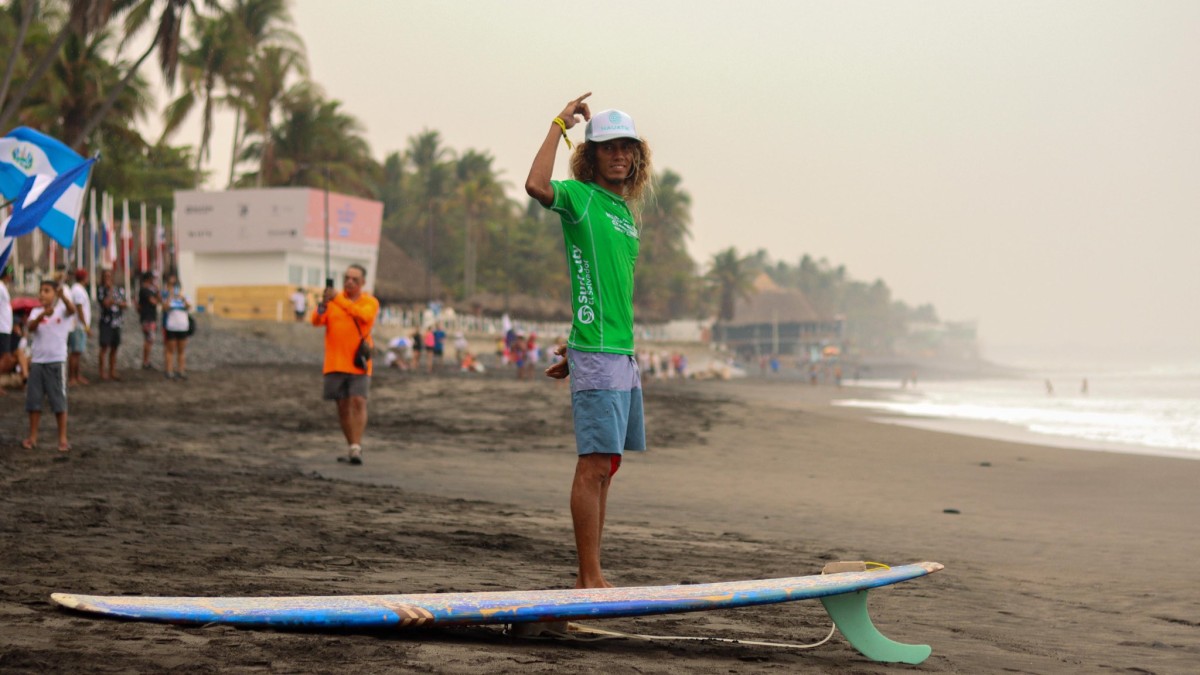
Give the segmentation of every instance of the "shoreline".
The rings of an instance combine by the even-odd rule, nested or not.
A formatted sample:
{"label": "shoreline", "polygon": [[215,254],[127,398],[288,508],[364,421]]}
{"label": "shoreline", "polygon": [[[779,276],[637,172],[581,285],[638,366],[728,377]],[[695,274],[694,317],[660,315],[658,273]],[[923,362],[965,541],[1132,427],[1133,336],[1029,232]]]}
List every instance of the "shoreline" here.
{"label": "shoreline", "polygon": [[[620,641],[587,645],[516,641],[486,631],[370,634],[289,633],[104,621],[57,610],[48,604],[49,592],[162,595],[289,595],[561,588],[573,585],[574,557],[566,501],[574,455],[565,393],[548,382],[380,374],[373,386],[366,464],[356,469],[334,462],[340,436],[330,405],[319,400],[319,373],[310,366],[244,366],[197,372],[185,385],[135,371],[125,383],[72,390],[73,457],[59,464],[47,451],[23,451],[11,430],[25,421],[18,405],[0,413],[0,583],[0,662],[8,672],[80,671],[104,663],[121,670],[160,671],[178,667],[239,672],[266,668],[295,671],[420,669],[435,672],[552,672],[632,669],[650,672],[809,670],[839,673],[908,672],[863,659],[839,637],[817,650],[798,652],[722,644]],[[1192,534],[1200,469],[1196,462],[1019,445],[880,424],[861,413],[828,405],[837,389],[803,387],[780,403],[781,383],[652,381],[646,388],[650,452],[630,456],[613,485],[605,543],[605,566],[615,584],[648,585],[816,574],[827,560],[938,561],[946,571],[872,595],[873,618],[889,638],[934,646],[922,672],[1092,672],[1112,668],[1185,673],[1200,655],[1194,620],[1200,601],[1186,565],[1200,550]],[[604,622],[603,627],[628,632],[813,642],[829,630],[819,603],[805,603]]]}

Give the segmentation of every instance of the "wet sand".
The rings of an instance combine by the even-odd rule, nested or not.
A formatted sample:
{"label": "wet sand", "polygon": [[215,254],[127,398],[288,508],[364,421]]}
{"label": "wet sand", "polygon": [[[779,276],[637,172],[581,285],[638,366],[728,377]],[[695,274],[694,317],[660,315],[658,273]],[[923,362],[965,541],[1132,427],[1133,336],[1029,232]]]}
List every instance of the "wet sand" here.
{"label": "wet sand", "polygon": [[[43,422],[42,450],[20,449],[26,421],[19,396],[0,397],[0,670],[7,672],[251,672],[795,672],[1195,672],[1200,663],[1200,588],[1191,569],[1200,555],[1195,523],[1200,515],[1200,462],[1019,445],[874,423],[857,411],[828,406],[835,390],[758,381],[649,383],[646,389],[650,452],[629,457],[613,484],[605,538],[605,571],[620,586],[816,574],[828,560],[864,559],[896,564],[925,560],[947,564],[946,571],[872,594],[874,622],[893,639],[933,645],[933,656],[920,667],[875,665],[840,638],[808,652],[708,642],[609,641],[585,644],[514,640],[488,628],[363,634],[259,631],[98,620],[51,607],[50,592],[168,595],[354,594],[552,588],[573,586],[574,555],[566,500],[573,459],[567,392],[550,382],[380,374],[373,383],[365,466],[338,465],[342,444],[331,404],[319,400],[319,372],[307,366],[222,367],[173,384],[152,373],[128,372],[126,381],[71,390],[71,459],[55,462],[52,427]],[[816,642],[829,631],[820,603],[811,601],[749,609],[599,622],[601,628],[655,634]]]}

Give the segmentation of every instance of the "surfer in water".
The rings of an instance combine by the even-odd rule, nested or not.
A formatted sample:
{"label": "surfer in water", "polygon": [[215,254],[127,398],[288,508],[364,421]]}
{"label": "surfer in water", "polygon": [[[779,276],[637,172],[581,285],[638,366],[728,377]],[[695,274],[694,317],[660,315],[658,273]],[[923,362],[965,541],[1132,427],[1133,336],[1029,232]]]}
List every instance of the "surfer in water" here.
{"label": "surfer in water", "polygon": [[[546,370],[547,375],[558,380],[570,376],[573,416],[578,458],[570,500],[579,567],[576,588],[610,587],[601,570],[600,551],[608,491],[624,452],[645,450],[642,392],[634,348],[633,299],[634,271],[639,249],[639,233],[628,204],[639,200],[651,179],[650,148],[637,134],[632,117],[618,110],[605,110],[593,116],[586,101],[590,92],[572,100],[552,122],[532,164],[525,187],[531,197],[560,216],[572,286],[573,323],[567,345],[560,345],[556,353],[567,357]],[[551,181],[559,138],[574,150],[569,162],[573,180]],[[566,131],[586,120],[585,141],[573,148]]]}

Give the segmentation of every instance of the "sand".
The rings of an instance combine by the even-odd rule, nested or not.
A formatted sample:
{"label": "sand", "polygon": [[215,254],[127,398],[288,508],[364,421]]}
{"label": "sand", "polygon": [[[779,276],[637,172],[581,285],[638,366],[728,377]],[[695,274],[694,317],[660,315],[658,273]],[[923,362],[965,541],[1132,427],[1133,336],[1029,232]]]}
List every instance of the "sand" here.
{"label": "sand", "polygon": [[[552,588],[573,586],[574,556],[566,500],[573,459],[567,392],[551,382],[380,374],[373,383],[366,465],[353,468],[333,461],[342,446],[331,404],[319,401],[319,372],[308,366],[222,367],[173,384],[151,373],[128,372],[126,381],[71,390],[71,459],[55,462],[52,427],[44,426],[42,450],[20,449],[26,419],[18,396],[0,397],[0,672],[638,672],[882,672],[1187,673],[1200,670],[1200,587],[1192,570],[1199,558],[1200,462],[1021,445],[875,423],[860,412],[828,405],[836,390],[760,381],[648,383],[649,452],[628,458],[610,494],[604,566],[617,585],[647,585],[811,574],[829,560],[864,559],[896,564],[926,560],[945,563],[946,571],[872,594],[874,622],[893,639],[933,645],[933,656],[920,667],[878,665],[863,658],[840,637],[808,652],[708,642],[615,641],[587,644],[516,640],[487,629],[362,634],[256,631],[98,620],[52,607],[49,593],[212,595],[354,594]],[[600,628],[655,634],[815,642],[830,628],[820,604],[812,601],[749,609],[601,622]]]}

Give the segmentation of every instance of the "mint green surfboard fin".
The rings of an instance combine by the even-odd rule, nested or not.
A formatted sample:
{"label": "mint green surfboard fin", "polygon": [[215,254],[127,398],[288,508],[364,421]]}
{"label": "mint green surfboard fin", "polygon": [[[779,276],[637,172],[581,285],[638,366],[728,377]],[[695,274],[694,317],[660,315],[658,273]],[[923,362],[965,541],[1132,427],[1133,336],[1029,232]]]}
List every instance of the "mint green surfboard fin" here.
{"label": "mint green surfboard fin", "polygon": [[932,651],[931,646],[905,644],[893,641],[881,634],[871,621],[867,609],[867,590],[853,592],[819,598],[835,624],[851,645],[868,658],[879,662],[919,664],[926,660]]}

